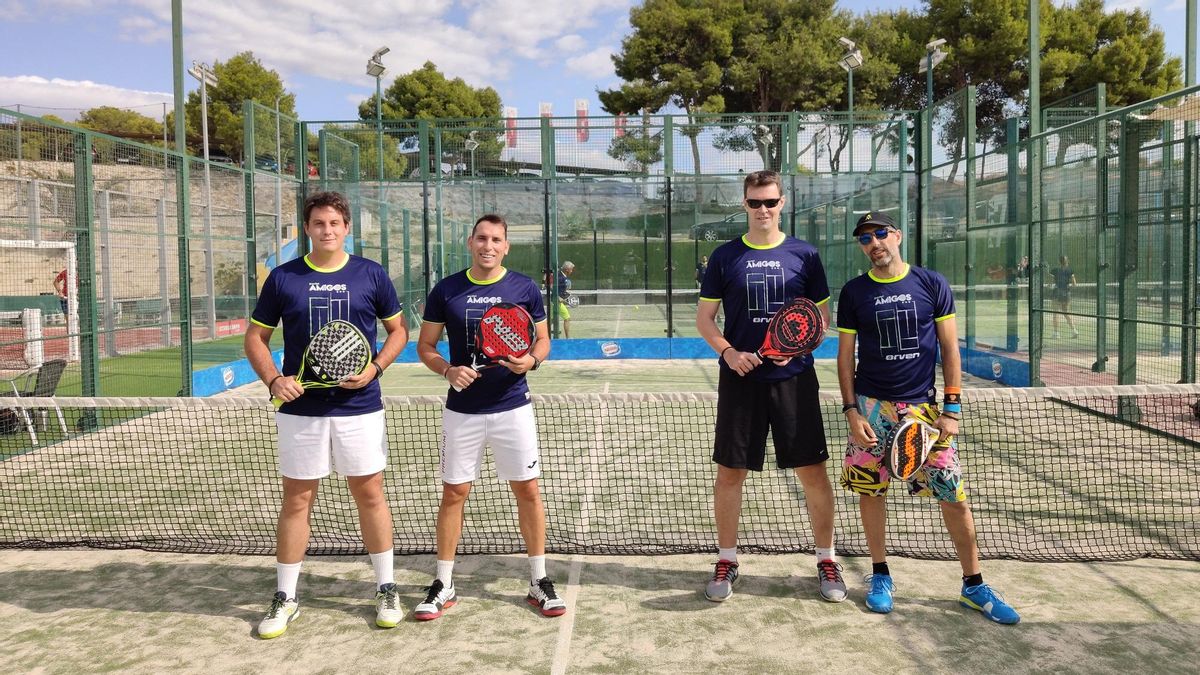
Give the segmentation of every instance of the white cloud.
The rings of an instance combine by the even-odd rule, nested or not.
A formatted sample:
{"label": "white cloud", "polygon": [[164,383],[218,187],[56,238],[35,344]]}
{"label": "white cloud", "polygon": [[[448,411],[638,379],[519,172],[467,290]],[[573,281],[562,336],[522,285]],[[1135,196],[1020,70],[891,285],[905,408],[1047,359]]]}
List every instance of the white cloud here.
{"label": "white cloud", "polygon": [[614,67],[611,57],[614,52],[614,48],[610,46],[601,46],[577,57],[567,59],[566,64],[567,70],[595,79],[600,79],[612,76],[614,72]]}
{"label": "white cloud", "polygon": [[158,42],[169,42],[171,35],[170,26],[159,23],[148,17],[143,16],[124,17],[120,21],[120,36],[122,40],[147,44],[152,44]]}
{"label": "white cloud", "polygon": [[557,38],[554,43],[555,47],[560,51],[566,53],[577,53],[583,50],[587,45],[586,41],[578,34],[570,34]]}
{"label": "white cloud", "polygon": [[543,42],[595,25],[595,14],[625,8],[632,4],[631,0],[463,0],[463,4],[472,9],[467,22],[468,27],[479,34],[495,40],[524,58],[537,59],[545,55],[539,45]]}
{"label": "white cloud", "polygon": [[[0,89],[6,98],[23,103],[22,112],[38,115],[51,113],[69,121],[76,119],[81,112],[94,107],[107,106],[136,109],[143,114],[161,120],[163,102],[171,103],[173,99],[171,93],[133,90],[89,81],[76,81],[60,79],[48,79],[36,76],[0,76]],[[0,105],[10,105],[6,99]]]}

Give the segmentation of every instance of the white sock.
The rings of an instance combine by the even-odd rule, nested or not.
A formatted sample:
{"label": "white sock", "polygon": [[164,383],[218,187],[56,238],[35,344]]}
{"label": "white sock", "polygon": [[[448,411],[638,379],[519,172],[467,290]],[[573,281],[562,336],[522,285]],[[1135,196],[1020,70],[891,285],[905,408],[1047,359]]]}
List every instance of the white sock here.
{"label": "white sock", "polygon": [[737,548],[736,546],[729,548],[719,548],[718,557],[719,560],[725,560],[731,562],[737,562]]}
{"label": "white sock", "polygon": [[531,574],[531,581],[535,583],[539,580],[547,576],[546,571],[546,559],[544,554],[539,556],[529,556],[528,559],[530,564]]}
{"label": "white sock", "polygon": [[452,587],[452,574],[455,560],[436,560],[436,578],[441,581],[446,588]]}
{"label": "white sock", "polygon": [[824,561],[836,561],[835,552],[835,547],[825,548],[819,548],[815,548],[816,558],[818,564]]}
{"label": "white sock", "polygon": [[389,549],[382,552],[368,554],[375,573],[377,588],[386,584],[390,584],[394,583],[394,569],[393,565],[394,549]]}
{"label": "white sock", "polygon": [[290,564],[281,563],[276,561],[277,583],[277,591],[283,591],[288,599],[295,599],[297,591],[298,579],[301,570],[302,562]]}

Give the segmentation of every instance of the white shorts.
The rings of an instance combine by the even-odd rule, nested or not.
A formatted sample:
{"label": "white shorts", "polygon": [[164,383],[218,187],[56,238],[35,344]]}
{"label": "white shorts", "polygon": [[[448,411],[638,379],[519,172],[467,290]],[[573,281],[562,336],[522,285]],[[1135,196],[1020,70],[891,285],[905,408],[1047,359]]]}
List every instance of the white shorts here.
{"label": "white shorts", "polygon": [[533,405],[524,405],[518,408],[498,413],[466,414],[443,409],[443,429],[440,453],[440,474],[444,483],[457,484],[472,482],[480,477],[485,447],[491,445],[498,477],[506,481],[524,481],[536,478],[541,474]]}
{"label": "white shorts", "polygon": [[279,442],[279,464],[282,475],[288,478],[303,480],[325,478],[335,469],[341,476],[363,476],[378,473],[386,467],[387,448],[384,415],[382,411],[352,416],[331,416],[317,417],[276,413]]}

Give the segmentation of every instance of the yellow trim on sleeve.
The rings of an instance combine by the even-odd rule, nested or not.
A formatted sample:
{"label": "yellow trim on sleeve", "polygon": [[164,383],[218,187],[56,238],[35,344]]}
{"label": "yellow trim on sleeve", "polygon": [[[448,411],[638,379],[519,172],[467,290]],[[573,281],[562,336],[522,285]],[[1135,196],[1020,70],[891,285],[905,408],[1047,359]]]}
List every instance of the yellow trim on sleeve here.
{"label": "yellow trim on sleeve", "polygon": [[935,322],[941,322],[946,320],[955,318],[956,314],[951,314],[944,316],[935,318]]}
{"label": "yellow trim on sleeve", "polygon": [[826,298],[822,300],[815,303],[818,306],[825,304],[829,302],[830,302],[831,298],[832,297],[828,296]]}
{"label": "yellow trim on sleeve", "polygon": [[426,319],[422,319],[422,323],[425,324],[443,326],[446,324],[443,322],[437,322]]}
{"label": "yellow trim on sleeve", "polygon": [[850,334],[857,334],[857,330],[840,327],[837,327],[837,331],[841,333]]}
{"label": "yellow trim on sleeve", "polygon": [[721,302],[721,298],[709,298],[701,296],[698,300],[705,302]]}
{"label": "yellow trim on sleeve", "polygon": [[404,313],[402,308],[400,311],[393,315],[388,317],[383,318],[382,321],[387,321],[400,317]]}
{"label": "yellow trim on sleeve", "polygon": [[269,329],[274,330],[277,326],[271,326],[251,318],[250,320],[253,324]]}
{"label": "yellow trim on sleeve", "polygon": [[548,318],[545,318],[539,321],[535,321],[535,325],[539,324],[543,324],[548,322]]}

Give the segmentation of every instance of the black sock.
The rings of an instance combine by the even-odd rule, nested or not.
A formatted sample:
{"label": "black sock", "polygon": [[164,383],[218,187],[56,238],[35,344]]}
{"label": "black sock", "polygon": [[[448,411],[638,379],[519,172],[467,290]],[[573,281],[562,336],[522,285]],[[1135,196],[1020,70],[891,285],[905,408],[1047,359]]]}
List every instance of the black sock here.
{"label": "black sock", "polygon": [[979,585],[983,583],[983,578],[982,573],[978,573],[973,575],[963,577],[964,586],[975,586]]}
{"label": "black sock", "polygon": [[872,570],[873,574],[883,575],[890,576],[890,573],[887,562],[880,562],[878,563],[872,563]]}

